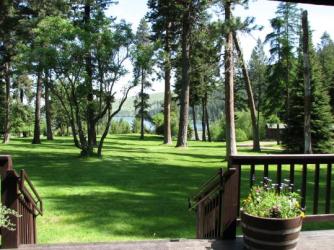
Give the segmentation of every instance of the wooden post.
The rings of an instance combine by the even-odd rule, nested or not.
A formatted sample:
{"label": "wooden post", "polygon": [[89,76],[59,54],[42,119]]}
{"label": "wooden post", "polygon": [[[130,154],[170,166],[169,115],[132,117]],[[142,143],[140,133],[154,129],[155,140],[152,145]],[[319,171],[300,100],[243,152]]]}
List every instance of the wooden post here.
{"label": "wooden post", "polygon": [[10,155],[0,155],[0,173],[3,178],[5,174],[8,171],[13,169],[12,164],[12,159]]}
{"label": "wooden post", "polygon": [[[19,211],[18,189],[17,178],[12,171],[8,171],[2,179],[1,184],[1,201],[6,207],[11,209],[15,211]],[[14,231],[10,231],[6,229],[2,229],[1,246],[4,248],[18,248],[19,244],[19,234],[20,230],[19,225],[19,218],[15,216],[10,216],[10,222],[14,225],[15,229]]]}
{"label": "wooden post", "polygon": [[236,236],[236,231],[238,212],[239,201],[238,200],[240,189],[239,183],[240,165],[230,165],[229,171],[231,171],[231,175],[226,176],[224,190],[223,198],[222,213],[222,219],[221,223],[222,227],[221,230],[221,234],[223,239],[234,239]]}

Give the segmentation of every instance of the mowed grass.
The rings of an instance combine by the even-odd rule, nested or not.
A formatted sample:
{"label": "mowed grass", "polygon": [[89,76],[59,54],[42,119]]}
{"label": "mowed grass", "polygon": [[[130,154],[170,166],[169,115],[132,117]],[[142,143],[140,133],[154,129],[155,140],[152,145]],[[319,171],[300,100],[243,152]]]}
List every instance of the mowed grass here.
{"label": "mowed grass", "polygon": [[212,143],[190,142],[189,149],[179,149],[172,145],[168,146],[162,145],[161,137],[149,136],[143,141],[138,140],[138,135],[111,136],[106,142],[103,154],[103,159],[93,158],[84,159],[79,157],[79,150],[74,147],[71,138],[58,138],[51,142],[43,140],[41,145],[31,145],[31,138],[23,139],[12,139],[10,144],[0,146],[0,154],[12,154],[14,166],[16,170],[24,168],[28,173],[40,195],[43,199],[45,212],[44,216],[38,218],[38,242],[43,243],[78,242],[96,242],[116,240],[130,240],[164,238],[195,238],[195,218],[194,213],[188,211],[188,196],[194,192],[198,186],[214,173],[216,169],[224,165],[225,145],[221,143]]}
{"label": "mowed grass", "polygon": [[[188,199],[206,179],[212,176],[218,168],[227,166],[224,158],[225,152],[225,144],[220,142],[211,143],[190,141],[187,149],[175,148],[175,145],[162,145],[162,139],[156,136],[147,136],[144,141],[138,140],[139,135],[120,135],[109,137],[105,144],[103,155],[103,159],[93,158],[80,158],[78,149],[74,147],[71,138],[57,138],[53,141],[43,141],[41,145],[31,145],[31,138],[23,139],[13,139],[9,145],[0,145],[0,154],[12,154],[15,169],[19,170],[23,168],[27,171],[35,186],[43,199],[45,215],[39,216],[37,226],[39,243],[90,242],[99,242],[117,240],[133,240],[171,238],[195,238],[195,213],[188,210]],[[242,196],[246,195],[249,190],[247,166],[242,176]],[[334,226],[329,223],[309,225],[305,228],[313,229]],[[238,150],[243,154],[251,154],[250,147],[243,147]],[[262,153],[280,153],[279,149],[262,151]],[[301,171],[296,167],[296,180],[300,179]],[[308,200],[312,200],[312,193],[308,192]],[[308,178],[312,178],[311,172]],[[323,206],[323,198],[320,205]],[[271,174],[275,173],[273,168]]]}

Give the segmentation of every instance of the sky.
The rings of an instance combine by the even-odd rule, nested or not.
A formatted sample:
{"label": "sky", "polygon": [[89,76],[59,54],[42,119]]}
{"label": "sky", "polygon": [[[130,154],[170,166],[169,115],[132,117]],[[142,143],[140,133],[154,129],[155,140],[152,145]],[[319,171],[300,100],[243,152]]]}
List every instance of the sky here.
{"label": "sky", "polygon": [[[242,7],[237,7],[234,12],[234,15],[244,17],[251,16],[255,17],[255,23],[264,27],[261,31],[254,31],[250,34],[239,34],[241,44],[246,61],[248,61],[258,38],[259,38],[263,41],[266,35],[272,31],[269,20],[274,17],[278,2],[276,2],[265,0],[249,0],[249,9],[245,9]],[[320,41],[320,37],[325,31],[330,34],[331,38],[334,39],[334,7],[303,4],[299,4],[298,7],[308,11],[310,26],[313,32],[313,42],[316,46]],[[123,19],[132,24],[133,31],[137,29],[140,19],[143,18],[148,10],[147,5],[147,0],[118,0],[119,4],[109,7],[107,14],[115,17],[119,20]],[[164,87],[162,82],[154,83],[152,92],[162,92]],[[131,80],[132,74],[130,74],[121,80],[125,83]],[[129,95],[135,95],[136,90],[134,90]],[[131,70],[130,62],[128,62],[127,67]],[[267,45],[265,48],[268,54],[269,47]]]}

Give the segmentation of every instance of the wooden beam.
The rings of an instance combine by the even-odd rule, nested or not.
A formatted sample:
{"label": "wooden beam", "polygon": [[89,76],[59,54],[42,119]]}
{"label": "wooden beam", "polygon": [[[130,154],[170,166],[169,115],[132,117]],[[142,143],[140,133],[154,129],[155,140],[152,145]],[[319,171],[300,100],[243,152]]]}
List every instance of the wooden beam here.
{"label": "wooden beam", "polygon": [[330,0],[269,0],[272,1],[277,1],[286,2],[299,3],[310,4],[321,5],[325,5],[334,6],[334,1]]}

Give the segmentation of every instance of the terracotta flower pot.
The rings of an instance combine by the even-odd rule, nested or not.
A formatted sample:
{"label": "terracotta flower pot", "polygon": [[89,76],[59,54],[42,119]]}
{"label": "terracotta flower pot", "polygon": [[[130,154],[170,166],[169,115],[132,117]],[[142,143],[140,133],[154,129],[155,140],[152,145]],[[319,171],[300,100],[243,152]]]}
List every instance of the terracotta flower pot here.
{"label": "terracotta flower pot", "polygon": [[244,236],[244,245],[246,249],[266,249],[275,250],[296,249],[297,244],[302,224],[302,217],[297,217],[288,219],[272,218],[265,218],[253,216],[243,212],[241,212],[241,223],[242,229]]}

